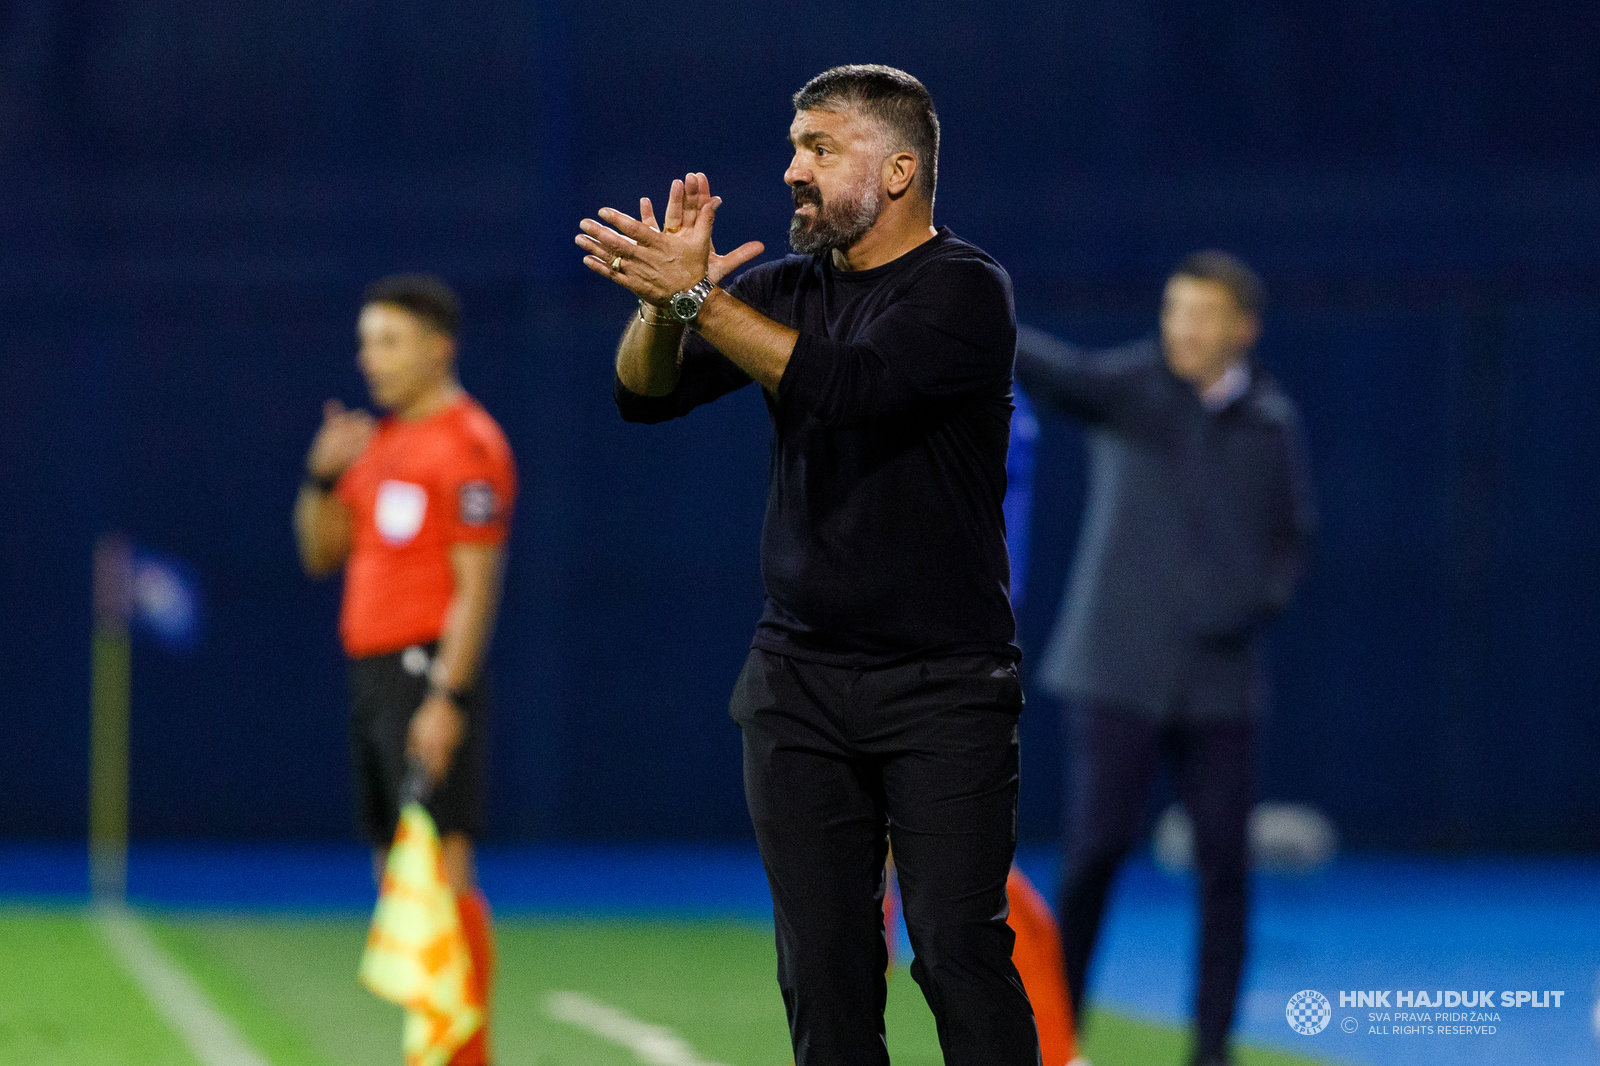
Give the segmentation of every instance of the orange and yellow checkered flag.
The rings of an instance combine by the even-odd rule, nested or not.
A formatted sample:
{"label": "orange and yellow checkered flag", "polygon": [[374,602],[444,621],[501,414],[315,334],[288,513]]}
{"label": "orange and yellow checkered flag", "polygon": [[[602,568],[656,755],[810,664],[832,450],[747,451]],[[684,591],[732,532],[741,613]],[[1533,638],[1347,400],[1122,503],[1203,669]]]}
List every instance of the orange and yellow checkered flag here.
{"label": "orange and yellow checkered flag", "polygon": [[408,802],[402,809],[398,829],[388,860],[359,973],[360,982],[377,995],[406,1007],[403,1044],[405,1066],[443,1066],[483,1023],[486,1010],[474,991],[471,957],[454,896],[444,872],[440,842],[434,822],[420,803]]}

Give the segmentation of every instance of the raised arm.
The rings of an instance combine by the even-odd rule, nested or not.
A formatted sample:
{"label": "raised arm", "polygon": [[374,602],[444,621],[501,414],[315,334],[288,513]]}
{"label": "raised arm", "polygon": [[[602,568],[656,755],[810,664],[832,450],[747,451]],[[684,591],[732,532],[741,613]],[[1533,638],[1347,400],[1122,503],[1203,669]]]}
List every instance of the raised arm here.
{"label": "raised arm", "polygon": [[[664,300],[648,301],[644,283],[649,266],[662,267],[674,264],[633,262],[639,253],[660,242],[656,250],[677,254],[683,251],[666,243],[676,238],[691,239],[705,199],[709,199],[709,184],[702,186],[702,176],[693,174],[672,183],[664,216],[658,224],[649,198],[641,198],[638,221],[604,207],[599,213],[604,220],[613,215],[648,244],[646,248],[599,223],[586,219],[580,223],[581,235],[575,240],[587,253],[584,263],[641,297],[639,311],[630,318],[616,353],[617,380],[634,395],[662,398],[674,392],[680,380],[684,326],[664,311]],[[686,252],[696,265],[704,259],[704,267],[689,285],[695,284],[711,270],[713,259],[726,261],[727,257],[717,257],[708,242],[702,258],[693,247]],[[718,281],[739,264],[733,263],[718,271],[713,280]],[[759,254],[759,245],[744,258]],[[683,234],[686,224],[692,232]],[[736,254],[749,250],[743,247]]]}
{"label": "raised arm", "polygon": [[324,577],[341,568],[349,555],[351,544],[351,518],[343,503],[319,485],[308,482],[301,486],[294,505],[293,519],[297,545],[304,572],[311,577]]}
{"label": "raised arm", "polygon": [[[705,174],[691,174],[672,185],[665,214],[658,224],[648,198],[641,199],[639,219],[608,207],[598,211],[599,220],[582,219],[575,241],[585,252],[584,265],[640,297],[639,311],[626,328],[616,356],[617,378],[624,388],[638,396],[666,397],[675,391],[681,378],[683,328],[666,310],[673,294],[689,290],[708,277],[714,285],[765,250],[760,242],[747,242],[726,255],[717,255],[712,244],[712,229],[719,198],[711,196]],[[760,314],[727,293],[715,288],[702,308],[695,327],[750,378],[775,391],[797,334]]]}
{"label": "raised arm", "polygon": [[631,317],[619,343],[615,365],[617,377],[623,386],[636,395],[648,397],[665,397],[676,391],[681,375],[681,350],[685,330],[683,326],[670,318],[664,318],[646,311],[641,304],[641,311]]}
{"label": "raised arm", "polygon": [[1072,345],[1036,328],[1018,325],[1015,376],[1030,397],[1048,409],[1088,421],[1109,421],[1139,401],[1142,379],[1153,359],[1149,345],[1139,344],[1107,351],[1092,351]]}
{"label": "raised arm", "polygon": [[326,576],[342,567],[351,550],[351,517],[345,505],[331,491],[333,484],[364,450],[373,433],[374,421],[365,411],[346,411],[337,400],[329,400],[324,407],[324,419],[307,456],[307,477],[299,492],[294,506],[293,523],[302,566],[307,574],[314,577]]}

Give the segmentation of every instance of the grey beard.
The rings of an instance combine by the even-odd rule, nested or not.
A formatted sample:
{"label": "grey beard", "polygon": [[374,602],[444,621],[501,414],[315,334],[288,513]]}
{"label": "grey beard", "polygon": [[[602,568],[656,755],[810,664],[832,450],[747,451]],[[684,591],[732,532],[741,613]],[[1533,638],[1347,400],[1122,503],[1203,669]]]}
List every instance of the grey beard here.
{"label": "grey beard", "polygon": [[879,189],[869,186],[862,190],[862,195],[852,203],[836,201],[831,205],[822,205],[814,220],[809,222],[796,215],[791,220],[789,242],[796,253],[806,255],[836,249],[847,249],[859,241],[874,225],[881,211]]}

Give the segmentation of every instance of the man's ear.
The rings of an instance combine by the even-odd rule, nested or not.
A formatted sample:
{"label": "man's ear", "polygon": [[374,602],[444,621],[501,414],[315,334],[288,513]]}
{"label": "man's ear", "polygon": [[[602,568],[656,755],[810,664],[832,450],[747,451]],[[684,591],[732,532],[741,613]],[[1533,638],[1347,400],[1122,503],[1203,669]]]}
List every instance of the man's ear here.
{"label": "man's ear", "polygon": [[448,369],[454,366],[456,355],[456,343],[454,338],[442,333],[435,332],[432,337],[435,358],[442,367]]}
{"label": "man's ear", "polygon": [[1241,350],[1248,350],[1254,347],[1261,334],[1261,321],[1256,315],[1242,315],[1236,327],[1236,335]]}
{"label": "man's ear", "polygon": [[892,198],[896,199],[903,195],[915,182],[918,164],[915,154],[901,151],[890,156],[884,162],[884,173],[888,195]]}

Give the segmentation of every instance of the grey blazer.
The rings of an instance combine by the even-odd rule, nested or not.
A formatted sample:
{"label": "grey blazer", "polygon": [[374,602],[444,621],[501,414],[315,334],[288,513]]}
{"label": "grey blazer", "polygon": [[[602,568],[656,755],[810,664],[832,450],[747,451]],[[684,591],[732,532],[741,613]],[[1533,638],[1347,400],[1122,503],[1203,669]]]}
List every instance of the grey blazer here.
{"label": "grey blazer", "polygon": [[1303,570],[1316,519],[1296,406],[1259,366],[1253,365],[1249,390],[1220,411],[1208,412],[1193,387],[1170,371],[1154,338],[1108,351],[1085,351],[1029,327],[1019,327],[1016,378],[1041,411],[1073,416],[1085,425],[1089,451],[1088,499],[1067,596],[1037,675],[1046,688],[1062,696],[1111,703],[1155,717],[1178,713],[1194,718],[1248,715],[1262,711],[1265,699],[1260,663],[1260,633],[1287,605]]}

